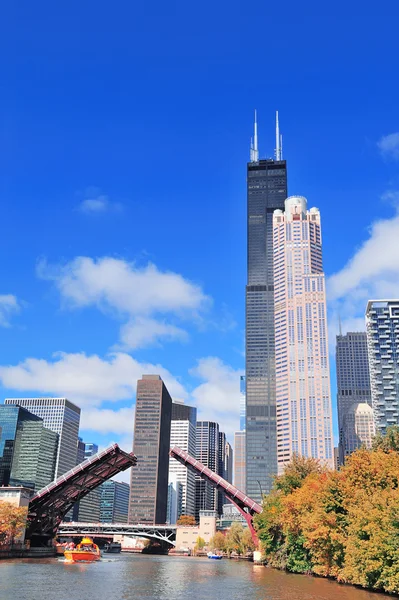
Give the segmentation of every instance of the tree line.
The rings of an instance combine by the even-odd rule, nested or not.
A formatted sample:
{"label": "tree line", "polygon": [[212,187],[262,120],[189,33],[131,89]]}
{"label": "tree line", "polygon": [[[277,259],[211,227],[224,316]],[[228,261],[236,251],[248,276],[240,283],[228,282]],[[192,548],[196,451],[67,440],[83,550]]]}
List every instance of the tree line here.
{"label": "tree line", "polygon": [[355,584],[366,588],[393,593],[399,593],[399,428],[389,428],[386,436],[376,436],[371,450],[361,448],[348,457],[345,465],[338,471],[330,471],[314,459],[295,456],[285,469],[284,474],[276,479],[272,492],[264,498],[262,513],[255,517],[255,524],[265,560],[269,565],[295,573],[307,573],[334,578],[340,582]]}

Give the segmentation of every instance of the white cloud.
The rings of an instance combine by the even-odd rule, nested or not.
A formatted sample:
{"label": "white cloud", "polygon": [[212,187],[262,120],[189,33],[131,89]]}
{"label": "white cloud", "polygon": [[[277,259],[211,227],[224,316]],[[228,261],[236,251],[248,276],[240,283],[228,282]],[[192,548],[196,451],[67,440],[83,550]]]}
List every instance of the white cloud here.
{"label": "white cloud", "polygon": [[135,398],[137,380],[144,374],[152,373],[159,374],[165,382],[172,396],[179,398],[185,398],[188,394],[179,381],[160,365],[141,363],[124,353],[115,353],[103,358],[96,355],[89,356],[83,353],[68,354],[60,352],[54,355],[53,360],[49,361],[42,359],[29,358],[15,366],[0,366],[0,381],[5,388],[32,393],[47,394],[58,396],[65,396],[82,408],[100,406],[104,402],[116,402]]}
{"label": "white cloud", "polygon": [[379,149],[381,153],[384,157],[391,158],[395,160],[399,160],[399,132],[395,132],[386,136],[381,137],[377,144]]}
{"label": "white cloud", "polygon": [[5,327],[10,327],[10,318],[21,310],[20,304],[15,296],[10,294],[5,295],[0,295],[0,326]]}
{"label": "white cloud", "polygon": [[368,238],[353,255],[344,268],[330,277],[328,281],[328,298],[332,315],[330,319],[330,343],[334,342],[332,334],[338,331],[338,314],[342,318],[342,331],[356,330],[365,330],[364,316],[367,303],[369,299],[399,298],[399,211],[392,218],[378,220],[371,225]]}
{"label": "white cloud", "polygon": [[111,202],[107,195],[99,195],[94,198],[87,198],[82,201],[78,207],[78,210],[86,214],[102,214],[108,212],[118,212],[122,210],[122,205],[117,202]]}
{"label": "white cloud", "polygon": [[198,410],[198,418],[201,420],[210,420],[218,422],[222,431],[224,431],[231,439],[239,424],[239,376],[245,374],[243,370],[236,370],[216,357],[207,357],[199,360],[196,366],[190,372],[190,374],[205,381],[192,391],[191,396]]}
{"label": "white cloud", "polygon": [[[92,430],[101,434],[116,433],[124,437],[122,439],[125,440],[125,435],[130,441],[130,448],[132,444],[134,425],[134,406],[129,407],[125,407],[115,410],[107,408],[87,408],[82,411],[80,426],[82,430]],[[126,440],[122,445],[126,446]],[[122,444],[120,439],[117,443]]]}
{"label": "white cloud", "polygon": [[129,350],[150,346],[159,345],[160,340],[169,341],[177,340],[180,341],[185,341],[189,338],[187,332],[180,328],[165,322],[145,317],[138,317],[131,320],[120,328],[120,339],[122,348]]}
{"label": "white cloud", "polygon": [[70,308],[78,308],[94,306],[106,313],[114,313],[130,320],[121,328],[121,340],[124,348],[135,348],[157,343],[159,338],[166,340],[183,340],[187,337],[184,330],[155,316],[161,314],[183,319],[199,320],[199,316],[211,303],[210,298],[204,294],[200,286],[173,272],[160,271],[154,264],[149,263],[144,268],[120,259],[108,257],[96,259],[88,257],[78,257],[63,266],[50,267],[45,261],[39,262],[37,270],[39,277],[53,281],[60,293],[64,306]]}

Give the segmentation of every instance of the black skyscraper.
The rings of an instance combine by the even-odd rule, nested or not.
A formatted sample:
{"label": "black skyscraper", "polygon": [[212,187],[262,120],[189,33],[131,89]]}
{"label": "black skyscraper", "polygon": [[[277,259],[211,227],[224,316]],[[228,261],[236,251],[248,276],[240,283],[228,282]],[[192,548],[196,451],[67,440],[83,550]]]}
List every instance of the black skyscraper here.
{"label": "black skyscraper", "polygon": [[255,131],[254,144],[251,148],[251,160],[247,166],[247,275],[246,298],[246,493],[255,500],[261,501],[261,492],[266,493],[270,491],[273,477],[277,472],[276,401],[275,388],[275,349],[274,316],[273,253],[272,227],[273,213],[275,209],[284,209],[284,202],[287,196],[287,178],[286,163],[281,156],[281,139],[276,121],[276,159],[259,159],[257,144],[257,126],[255,121]]}

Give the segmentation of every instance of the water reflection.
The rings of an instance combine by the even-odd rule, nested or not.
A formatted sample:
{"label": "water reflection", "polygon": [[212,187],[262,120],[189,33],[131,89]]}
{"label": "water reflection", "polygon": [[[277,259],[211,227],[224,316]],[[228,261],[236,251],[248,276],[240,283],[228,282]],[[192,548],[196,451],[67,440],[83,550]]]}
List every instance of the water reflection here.
{"label": "water reflection", "polygon": [[380,600],[388,596],[371,593],[348,586],[342,586],[331,581],[306,576],[288,574],[240,561],[212,561],[202,558],[184,558],[136,555],[121,555],[92,564],[69,564],[57,559],[12,561],[0,561],[0,600],[66,600],[90,597],[99,600],[290,600]]}

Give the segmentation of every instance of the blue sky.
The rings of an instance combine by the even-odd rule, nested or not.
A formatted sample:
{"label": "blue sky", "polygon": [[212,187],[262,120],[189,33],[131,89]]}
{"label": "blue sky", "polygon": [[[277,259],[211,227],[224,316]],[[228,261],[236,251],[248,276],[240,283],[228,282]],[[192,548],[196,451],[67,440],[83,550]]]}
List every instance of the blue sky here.
{"label": "blue sky", "polygon": [[248,3],[233,1],[193,3],[70,2],[64,5],[23,0],[3,7],[0,43],[3,58],[0,101],[1,126],[0,347],[1,396],[65,395],[82,407],[83,439],[103,444],[118,440],[128,449],[132,438],[135,382],[143,372],[161,372],[173,395],[198,404],[202,418],[216,418],[229,434],[238,427],[239,379],[244,363],[244,294],[246,274],[246,171],[254,108],[258,108],[260,155],[273,155],[274,111],[279,109],[289,176],[289,194],[301,194],[321,209],[325,270],[329,280],[331,346],[339,312],[345,329],[362,329],[365,301],[372,296],[399,295],[399,172],[399,147],[397,27],[399,8],[396,2],[386,2],[381,12],[372,4],[335,2],[332,8],[322,8],[319,2]]}

